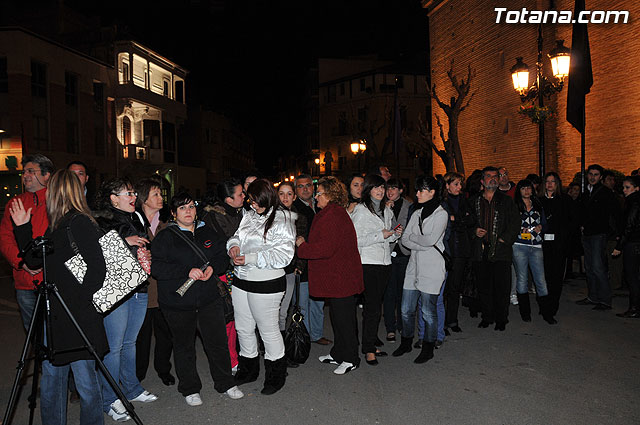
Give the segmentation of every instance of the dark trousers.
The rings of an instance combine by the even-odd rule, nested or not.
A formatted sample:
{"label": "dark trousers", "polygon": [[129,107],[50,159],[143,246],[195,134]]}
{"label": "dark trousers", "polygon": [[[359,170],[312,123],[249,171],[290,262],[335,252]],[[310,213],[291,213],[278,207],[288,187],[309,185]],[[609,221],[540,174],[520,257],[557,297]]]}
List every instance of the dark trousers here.
{"label": "dark trousers", "polygon": [[544,269],[549,299],[549,312],[553,317],[557,314],[559,307],[559,301],[561,296],[565,270],[566,270],[566,256],[559,241],[544,241],[543,246]]}
{"label": "dark trousers", "polygon": [[383,311],[385,326],[387,333],[392,333],[397,330],[401,332],[402,328],[401,303],[404,280],[409,257],[393,257],[392,261],[390,278],[384,294],[383,307]]}
{"label": "dark trousers", "polygon": [[623,248],[623,262],[625,277],[630,290],[629,301],[630,308],[640,309],[640,242],[627,242]]}
{"label": "dark trousers", "polygon": [[458,326],[458,313],[460,301],[460,297],[463,287],[465,272],[465,267],[468,260],[467,258],[453,258],[452,268],[449,270],[444,292],[445,314],[445,326],[449,327]]}
{"label": "dark trousers", "polygon": [[160,377],[170,374],[171,368],[171,355],[173,348],[170,329],[162,312],[158,307],[147,309],[145,318],[136,341],[136,374],[140,382],[145,378],[148,369],[151,347],[152,334],[155,335],[154,360],[154,369]]}
{"label": "dark trousers", "polygon": [[508,313],[511,285],[511,261],[497,261],[493,262],[485,260],[480,262],[475,263],[476,274],[478,278],[478,293],[480,301],[483,320],[492,323],[504,324],[508,323]]}
{"label": "dark trousers", "polygon": [[171,330],[174,352],[175,367],[178,380],[178,391],[184,396],[200,392],[202,385],[196,367],[196,352],[195,345],[196,333],[199,332],[201,337],[216,391],[223,392],[234,386],[235,382],[232,372],[227,340],[226,327],[222,300],[218,299],[214,302],[198,309],[189,311],[162,310]]}
{"label": "dark trousers", "polygon": [[596,234],[582,237],[587,285],[588,291],[588,299],[595,303],[599,303],[611,306],[612,293],[608,275],[607,256],[606,250],[607,242],[607,234]]}
{"label": "dark trousers", "polygon": [[363,264],[364,294],[364,300],[362,317],[362,353],[372,353],[376,352],[375,342],[377,337],[379,324],[382,312],[382,302],[391,271],[391,265],[377,265]]}
{"label": "dark trousers", "polygon": [[342,298],[327,298],[326,300],[329,304],[329,310],[334,339],[334,344],[329,354],[339,363],[345,361],[359,366],[360,360],[358,350],[358,337],[356,311],[356,299],[354,295]]}

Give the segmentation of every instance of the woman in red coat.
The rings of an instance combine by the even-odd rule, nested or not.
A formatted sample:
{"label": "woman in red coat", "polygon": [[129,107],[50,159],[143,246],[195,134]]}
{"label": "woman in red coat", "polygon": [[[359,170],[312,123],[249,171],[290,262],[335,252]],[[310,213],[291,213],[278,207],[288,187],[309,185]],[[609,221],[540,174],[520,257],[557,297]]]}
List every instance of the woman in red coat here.
{"label": "woman in red coat", "polygon": [[333,373],[342,375],[358,367],[359,362],[355,295],[364,291],[362,270],[357,245],[356,233],[352,222],[345,209],[348,204],[348,197],[345,185],[334,177],[329,176],[321,179],[316,193],[317,205],[322,210],[315,215],[308,237],[308,241],[301,237],[297,237],[298,254],[300,258],[308,259],[309,289],[312,296],[326,299],[330,307],[330,315],[334,337],[334,345],[329,355],[318,357],[321,362],[339,365]]}

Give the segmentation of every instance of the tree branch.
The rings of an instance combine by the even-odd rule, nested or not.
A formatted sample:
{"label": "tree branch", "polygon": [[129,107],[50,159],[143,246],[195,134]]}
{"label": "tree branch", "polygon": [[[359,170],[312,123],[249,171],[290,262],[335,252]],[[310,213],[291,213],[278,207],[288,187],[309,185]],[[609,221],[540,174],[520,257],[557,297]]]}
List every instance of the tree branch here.
{"label": "tree branch", "polygon": [[450,108],[450,106],[442,102],[439,98],[436,92],[436,84],[434,83],[432,88],[430,88],[427,84],[426,89],[427,95],[435,100],[439,107],[446,113],[447,113]]}
{"label": "tree branch", "polygon": [[473,98],[475,96],[476,92],[473,92],[469,98],[465,105],[460,108],[460,112],[461,112],[468,107],[469,104]]}

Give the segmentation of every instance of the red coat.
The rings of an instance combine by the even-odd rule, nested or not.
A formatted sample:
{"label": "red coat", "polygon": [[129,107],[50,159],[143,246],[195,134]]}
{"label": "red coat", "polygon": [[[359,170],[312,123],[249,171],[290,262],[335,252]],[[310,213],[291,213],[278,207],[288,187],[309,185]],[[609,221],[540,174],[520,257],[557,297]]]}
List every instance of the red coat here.
{"label": "red coat", "polygon": [[[30,290],[34,288],[33,280],[42,281],[42,273],[32,276],[21,268],[22,259],[18,257],[19,250],[15,238],[13,231],[13,222],[9,210],[12,200],[5,208],[4,215],[0,224],[0,250],[4,256],[13,268],[13,276],[16,289]],[[32,208],[31,214],[32,238],[43,236],[49,225],[46,207],[46,187],[34,193],[26,192],[19,195],[13,199],[21,199],[24,206],[25,210]]]}
{"label": "red coat", "polygon": [[362,266],[358,250],[356,233],[352,222],[345,209],[334,203],[330,203],[315,215],[308,237],[308,241],[298,246],[298,254],[300,258],[308,259],[309,285],[310,294],[315,297],[326,298],[341,298],[361,293],[364,289]]}

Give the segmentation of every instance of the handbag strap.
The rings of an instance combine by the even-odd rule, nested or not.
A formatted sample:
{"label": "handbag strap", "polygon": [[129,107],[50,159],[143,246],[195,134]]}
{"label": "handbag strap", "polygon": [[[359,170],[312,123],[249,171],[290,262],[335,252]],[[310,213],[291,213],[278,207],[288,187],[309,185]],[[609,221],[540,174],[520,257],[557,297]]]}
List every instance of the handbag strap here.
{"label": "handbag strap", "polygon": [[445,261],[445,262],[447,261],[447,257],[445,257],[444,253],[435,245],[432,246],[440,253],[440,254]]}
{"label": "handbag strap", "polygon": [[295,288],[296,298],[294,307],[297,309],[299,308],[299,303],[300,279],[301,279],[300,274],[299,274],[294,271],[295,281]]}
{"label": "handbag strap", "polygon": [[68,237],[71,247],[74,252],[75,255],[79,255],[80,253],[79,249],[72,232],[70,225],[73,219],[78,216],[78,214],[74,214],[69,220],[66,226],[67,237]]}
{"label": "handbag strap", "polygon": [[79,250],[76,242],[73,236],[73,234],[70,228],[67,224],[66,228],[67,234],[71,247],[72,248],[75,255],[79,255]]}
{"label": "handbag strap", "polygon": [[200,248],[191,240],[184,235],[183,232],[174,225],[168,227],[172,231],[187,243],[192,249],[205,263],[209,261],[206,256]]}

